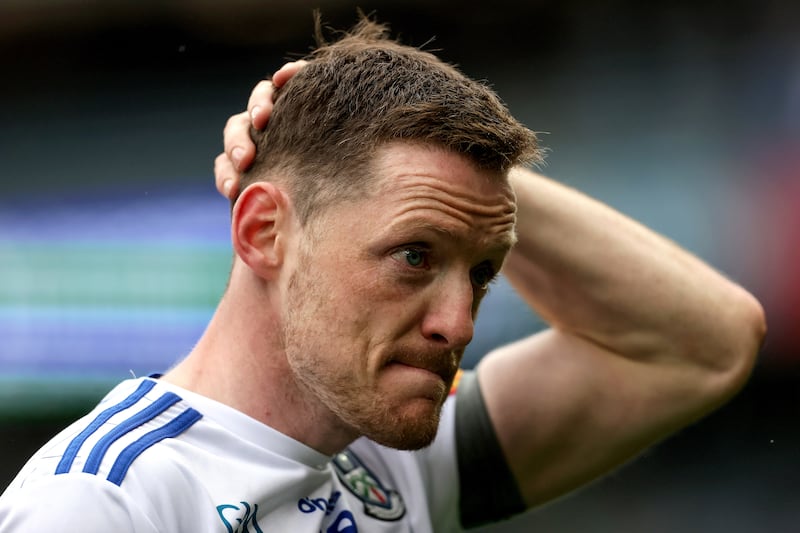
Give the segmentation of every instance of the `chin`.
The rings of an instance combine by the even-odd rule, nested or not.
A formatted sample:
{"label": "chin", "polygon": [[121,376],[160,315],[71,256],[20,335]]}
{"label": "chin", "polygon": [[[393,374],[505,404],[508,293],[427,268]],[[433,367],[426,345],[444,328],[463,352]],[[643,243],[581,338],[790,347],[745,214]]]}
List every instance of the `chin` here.
{"label": "chin", "polygon": [[430,445],[436,436],[440,420],[441,405],[429,400],[418,400],[411,405],[407,405],[386,416],[381,424],[373,424],[363,434],[375,442],[388,447],[401,450],[416,450],[424,448]]}

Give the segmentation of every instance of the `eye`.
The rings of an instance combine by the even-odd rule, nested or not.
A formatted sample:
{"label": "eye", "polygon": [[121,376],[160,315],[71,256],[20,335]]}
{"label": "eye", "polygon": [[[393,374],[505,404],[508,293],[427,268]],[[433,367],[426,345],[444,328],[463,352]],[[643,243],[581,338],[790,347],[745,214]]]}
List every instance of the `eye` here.
{"label": "eye", "polygon": [[474,268],[471,272],[471,279],[473,284],[481,290],[486,290],[491,282],[495,279],[496,272],[490,263],[484,263]]}
{"label": "eye", "polygon": [[396,251],[392,254],[396,259],[400,260],[409,266],[416,269],[423,268],[427,268],[429,265],[428,251],[417,247],[407,247]]}
{"label": "eye", "polygon": [[410,266],[417,267],[423,265],[425,258],[423,252],[419,250],[413,249],[407,249],[403,250],[403,254],[406,261]]}

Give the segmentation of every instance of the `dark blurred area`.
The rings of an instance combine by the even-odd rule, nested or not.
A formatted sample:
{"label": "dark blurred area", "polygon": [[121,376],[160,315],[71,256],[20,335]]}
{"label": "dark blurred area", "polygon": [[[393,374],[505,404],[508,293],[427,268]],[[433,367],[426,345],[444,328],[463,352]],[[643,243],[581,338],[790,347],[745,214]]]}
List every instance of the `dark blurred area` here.
{"label": "dark blurred area", "polygon": [[[800,515],[795,501],[800,471],[800,107],[800,3],[789,0],[745,1],[461,1],[387,0],[355,3],[346,1],[113,1],[105,2],[0,0],[0,315],[0,491],[34,450],[100,398],[109,385],[129,375],[159,371],[190,349],[224,288],[231,251],[227,245],[227,203],[214,192],[212,170],[226,117],[243,109],[253,84],[288,60],[304,56],[313,44],[313,7],[334,28],[348,28],[356,19],[356,6],[388,23],[403,42],[434,51],[475,78],[488,80],[519,118],[538,133],[549,152],[543,172],[607,202],[686,247],[755,293],[766,307],[770,333],[751,383],[723,409],[646,453],[639,460],[582,491],[492,531],[605,532],[797,532]],[[544,326],[501,284],[486,303],[465,366],[472,366],[489,348]]]}

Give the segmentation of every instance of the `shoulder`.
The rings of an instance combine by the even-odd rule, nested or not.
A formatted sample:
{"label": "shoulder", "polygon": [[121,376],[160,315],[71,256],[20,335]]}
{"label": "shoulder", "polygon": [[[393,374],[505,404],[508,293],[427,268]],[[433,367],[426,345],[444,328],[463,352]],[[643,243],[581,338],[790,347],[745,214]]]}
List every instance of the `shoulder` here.
{"label": "shoulder", "polygon": [[[91,477],[113,486],[120,487],[134,464],[151,463],[140,459],[147,451],[164,449],[163,441],[180,437],[201,419],[202,415],[183,401],[180,396],[150,379],[137,379],[120,383],[89,413],[55,436],[32,457],[6,491],[12,493],[26,487],[64,487],[70,480]],[[149,453],[148,458],[159,454]]]}
{"label": "shoulder", "polygon": [[78,474],[67,476],[54,476],[43,478],[6,492],[0,499],[0,531],[11,533],[27,531],[81,531],[87,533],[104,533],[108,531],[145,533],[154,533],[159,530],[131,498],[117,486],[89,474]]}
{"label": "shoulder", "polygon": [[[87,519],[93,528],[97,520],[98,531],[107,531],[117,527],[121,531],[130,531],[124,525],[135,525],[134,531],[156,531],[162,528],[151,525],[161,517],[159,497],[163,492],[184,494],[190,476],[174,475],[177,468],[191,473],[197,438],[185,436],[203,418],[200,412],[187,404],[179,394],[154,379],[138,379],[121,382],[89,413],[55,437],[32,457],[2,496],[2,527],[9,519],[16,525],[8,531],[16,531],[17,523],[21,524],[26,514],[36,514],[39,521],[61,519],[55,524],[83,531],[96,531],[83,523]],[[205,439],[210,431],[202,431]]]}
{"label": "shoulder", "polygon": [[[516,480],[509,466],[496,434],[493,424],[485,405],[477,373],[471,372],[464,375],[460,381],[456,395],[455,426],[456,455],[458,464],[459,508],[461,523],[468,528],[507,518],[516,514],[523,512],[526,508]],[[492,491],[485,491],[486,486],[492,486]]]}
{"label": "shoulder", "polygon": [[79,472],[100,477],[117,486],[121,485],[132,465],[143,453],[166,439],[179,437],[203,417],[198,411],[189,406],[176,393],[159,386],[154,380],[144,379],[126,383],[116,388],[91,414],[83,419],[81,424],[73,428],[74,437],[66,441],[54,471],[55,475]]}

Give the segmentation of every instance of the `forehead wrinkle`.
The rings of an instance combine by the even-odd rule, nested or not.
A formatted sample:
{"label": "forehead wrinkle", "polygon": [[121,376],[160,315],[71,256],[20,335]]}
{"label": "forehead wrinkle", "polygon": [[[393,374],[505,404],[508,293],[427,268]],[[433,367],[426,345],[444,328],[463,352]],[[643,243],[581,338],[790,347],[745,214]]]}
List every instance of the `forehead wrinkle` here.
{"label": "forehead wrinkle", "polygon": [[474,226],[476,221],[482,221],[487,218],[491,217],[476,215],[469,212],[465,212],[465,209],[459,206],[429,198],[420,198],[409,194],[409,198],[399,198],[400,205],[396,212],[396,218],[402,218],[409,214],[413,217],[415,213],[430,213],[430,216],[444,215],[448,218],[457,221],[465,226],[470,227]]}
{"label": "forehead wrinkle", "polygon": [[513,230],[516,218],[513,210],[499,208],[491,208],[491,214],[468,212],[469,206],[452,205],[448,203],[431,199],[423,199],[416,197],[411,197],[406,200],[401,200],[401,206],[396,213],[395,218],[401,218],[410,213],[417,211],[429,211],[437,214],[441,213],[458,221],[469,228],[476,228],[491,234],[498,234]]}
{"label": "forehead wrinkle", "polygon": [[470,216],[474,216],[484,219],[496,218],[500,219],[515,218],[516,204],[508,194],[497,194],[488,203],[486,198],[477,194],[469,194],[461,191],[454,187],[443,187],[444,183],[438,179],[435,186],[428,184],[420,184],[402,187],[398,187],[397,196],[399,201],[406,205],[409,210],[426,203],[435,204],[431,209],[446,207],[445,212],[467,223]]}

